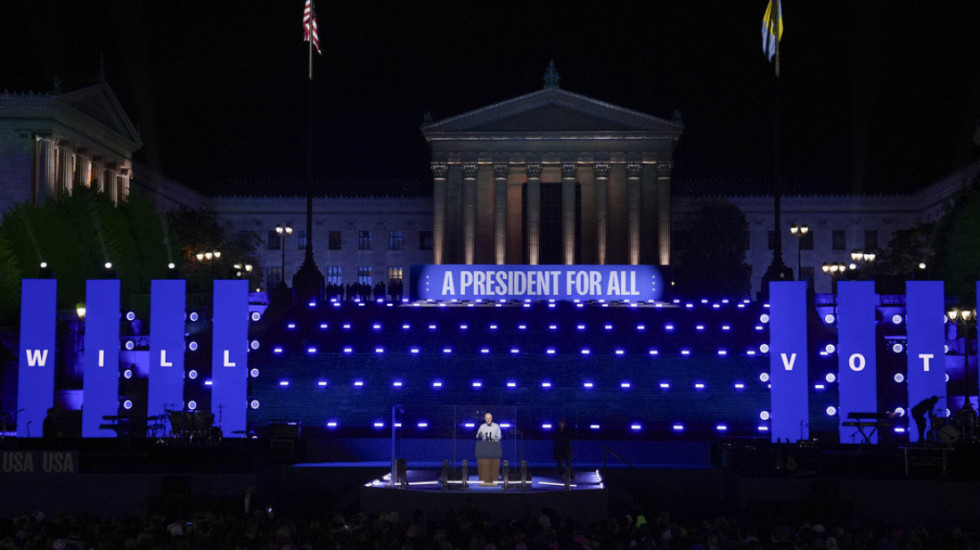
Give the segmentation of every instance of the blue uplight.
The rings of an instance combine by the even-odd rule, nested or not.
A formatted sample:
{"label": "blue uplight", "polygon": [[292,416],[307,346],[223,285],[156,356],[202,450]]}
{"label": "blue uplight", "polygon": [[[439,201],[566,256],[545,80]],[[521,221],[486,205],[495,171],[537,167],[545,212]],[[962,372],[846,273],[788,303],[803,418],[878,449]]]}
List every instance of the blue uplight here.
{"label": "blue uplight", "polygon": [[509,388],[516,388],[517,384],[515,381],[508,381],[505,385]]}
{"label": "blue uplight", "polygon": [[684,424],[676,423],[672,425],[672,430],[676,432],[683,432],[685,428]]}
{"label": "blue uplight", "polygon": [[325,380],[320,380],[317,382],[317,386],[320,387],[326,387],[328,386],[328,382]]}
{"label": "blue uplight", "polygon": [[363,380],[358,380],[360,379],[353,381],[353,385],[356,387],[363,387],[364,385],[364,384]]}
{"label": "blue uplight", "polygon": [[288,380],[280,380],[279,382],[279,386],[282,387],[289,387],[290,383]]}
{"label": "blue uplight", "polygon": [[541,383],[541,387],[546,389],[552,387],[552,383],[549,381],[544,381]]}
{"label": "blue uplight", "polygon": [[316,354],[317,352],[317,348],[315,347],[311,347],[307,348],[307,353],[311,355]]}
{"label": "blue uplight", "polygon": [[641,431],[642,429],[642,425],[638,423],[635,423],[631,424],[630,429],[633,431]]}
{"label": "blue uplight", "polygon": [[587,381],[583,383],[583,387],[586,389],[591,389],[594,387],[594,383],[591,381]]}
{"label": "blue uplight", "polygon": [[288,329],[292,330],[296,328],[296,324],[294,323],[288,323],[287,326]]}
{"label": "blue uplight", "polygon": [[581,350],[581,354],[584,355],[589,355],[591,352],[589,348],[582,348]]}

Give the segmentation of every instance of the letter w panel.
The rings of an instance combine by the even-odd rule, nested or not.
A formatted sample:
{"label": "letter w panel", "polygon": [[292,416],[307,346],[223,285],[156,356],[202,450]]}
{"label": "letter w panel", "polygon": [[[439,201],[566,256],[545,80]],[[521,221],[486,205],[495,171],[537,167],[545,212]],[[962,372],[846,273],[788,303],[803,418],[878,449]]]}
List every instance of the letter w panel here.
{"label": "letter w panel", "polygon": [[[840,443],[864,443],[864,438],[856,427],[843,425],[850,413],[878,413],[875,332],[876,328],[875,313],[877,298],[873,281],[839,281],[838,286],[837,307],[838,351],[838,362],[840,438]],[[878,432],[865,427],[864,432],[871,434],[869,440],[875,444],[878,439]]]}
{"label": "letter w panel", "polygon": [[770,282],[770,364],[772,441],[783,439],[794,441],[809,438],[808,401],[808,384],[806,308],[806,282],[802,281]]}
{"label": "letter w panel", "polygon": [[185,280],[152,280],[151,284],[150,347],[147,416],[163,415],[168,410],[183,410],[184,355],[185,309]]}
{"label": "letter w panel", "polygon": [[22,284],[22,296],[17,400],[17,409],[22,409],[17,418],[17,437],[41,437],[42,425],[48,409],[53,406],[54,397],[55,340],[57,282],[53,279],[23,279]]}

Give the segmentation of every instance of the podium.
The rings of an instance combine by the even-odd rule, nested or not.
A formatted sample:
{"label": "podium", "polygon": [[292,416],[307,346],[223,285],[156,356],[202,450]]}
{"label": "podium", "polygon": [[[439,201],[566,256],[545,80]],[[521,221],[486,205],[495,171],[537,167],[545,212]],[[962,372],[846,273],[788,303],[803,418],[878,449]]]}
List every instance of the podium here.
{"label": "podium", "polygon": [[502,447],[500,441],[490,440],[479,440],[476,444],[475,455],[477,459],[479,478],[482,484],[487,485],[496,484],[499,474],[500,461],[502,454]]}

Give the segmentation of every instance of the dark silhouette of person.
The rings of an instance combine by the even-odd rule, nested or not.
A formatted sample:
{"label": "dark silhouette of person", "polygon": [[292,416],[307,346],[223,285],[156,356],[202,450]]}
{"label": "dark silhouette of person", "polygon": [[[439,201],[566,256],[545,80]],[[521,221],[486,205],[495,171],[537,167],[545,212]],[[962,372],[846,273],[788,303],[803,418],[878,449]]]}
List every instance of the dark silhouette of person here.
{"label": "dark silhouette of person", "polygon": [[566,420],[560,419],[557,427],[553,434],[553,458],[556,460],[558,473],[560,477],[564,478],[567,472],[570,478],[575,476],[571,471],[572,440],[571,429],[567,425]]}
{"label": "dark silhouette of person", "polygon": [[935,396],[931,396],[912,407],[911,414],[916,424],[918,435],[918,439],[920,443],[925,441],[926,429],[926,416],[932,412],[938,402],[939,397]]}
{"label": "dark silhouette of person", "polygon": [[47,441],[55,441],[60,437],[60,433],[58,411],[54,408],[49,408],[42,424],[42,431],[43,439]]}

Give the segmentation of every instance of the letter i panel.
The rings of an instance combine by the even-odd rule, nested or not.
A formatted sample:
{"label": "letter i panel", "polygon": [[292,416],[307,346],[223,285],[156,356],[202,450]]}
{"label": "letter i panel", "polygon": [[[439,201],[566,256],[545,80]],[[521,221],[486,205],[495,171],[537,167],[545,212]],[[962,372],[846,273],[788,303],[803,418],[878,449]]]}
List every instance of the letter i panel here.
{"label": "letter i panel", "polygon": [[117,414],[119,402],[120,282],[117,278],[112,280],[89,280],[86,284],[86,312],[84,341],[85,351],[83,363],[83,389],[84,401],[82,409],[82,437],[116,437],[114,430],[99,430],[99,425],[104,423],[103,416]]}
{"label": "letter i panel", "polygon": [[246,429],[248,318],[248,280],[215,280],[214,287],[211,410],[225,437],[242,437]]}
{"label": "letter i panel", "polygon": [[[855,427],[845,427],[842,423],[848,421],[848,413],[877,413],[877,392],[875,330],[875,311],[877,298],[873,281],[840,281],[838,285],[837,307],[838,351],[838,371],[840,438],[841,443],[861,443],[865,440]],[[878,435],[876,430],[869,440],[877,443]]]}
{"label": "letter i panel", "polygon": [[770,282],[770,368],[771,398],[771,437],[774,442],[780,439],[795,441],[809,438],[808,397],[808,378],[806,308],[806,282],[802,281]]}
{"label": "letter i panel", "polygon": [[151,285],[150,345],[147,416],[163,415],[167,410],[179,410],[183,408],[184,357],[185,343],[184,339],[185,325],[185,280],[152,280]]}
{"label": "letter i panel", "polygon": [[57,283],[54,279],[23,279],[22,284],[22,295],[17,402],[17,410],[23,409],[17,416],[17,437],[41,437],[42,425],[48,409],[54,405],[55,340]]}
{"label": "letter i panel", "polygon": [[[908,384],[908,409],[931,396],[940,396],[935,410],[942,410],[946,408],[944,300],[944,289],[942,281],[907,281],[906,288],[907,340],[908,362],[907,380]],[[909,439],[912,443],[918,440],[917,430],[909,429]]]}

